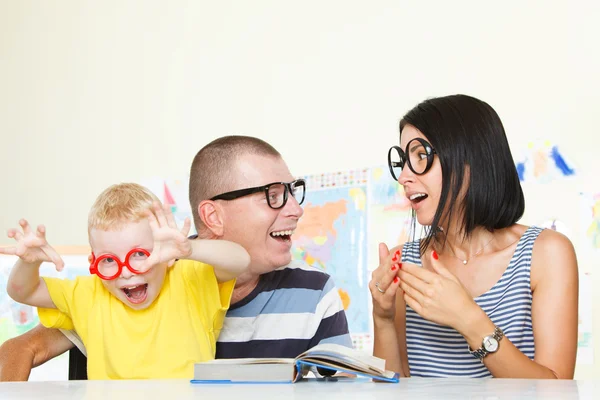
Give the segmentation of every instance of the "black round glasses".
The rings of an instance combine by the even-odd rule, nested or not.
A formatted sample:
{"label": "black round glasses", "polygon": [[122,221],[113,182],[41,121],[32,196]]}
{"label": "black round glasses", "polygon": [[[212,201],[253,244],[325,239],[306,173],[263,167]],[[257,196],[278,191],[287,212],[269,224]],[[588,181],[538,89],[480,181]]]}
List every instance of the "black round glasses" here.
{"label": "black round glasses", "polygon": [[392,146],[388,152],[388,166],[391,174],[394,180],[398,181],[403,168],[406,164],[415,175],[423,175],[431,168],[436,152],[431,145],[425,139],[419,138],[415,138],[408,142],[405,151],[398,146]]}
{"label": "black round glasses", "polygon": [[288,200],[289,192],[297,200],[298,204],[302,204],[305,197],[305,183],[304,179],[298,179],[290,183],[282,182],[274,182],[266,185],[227,192],[213,197],[209,200],[232,200],[259,192],[264,192],[268,205],[273,209],[279,209],[285,206]]}

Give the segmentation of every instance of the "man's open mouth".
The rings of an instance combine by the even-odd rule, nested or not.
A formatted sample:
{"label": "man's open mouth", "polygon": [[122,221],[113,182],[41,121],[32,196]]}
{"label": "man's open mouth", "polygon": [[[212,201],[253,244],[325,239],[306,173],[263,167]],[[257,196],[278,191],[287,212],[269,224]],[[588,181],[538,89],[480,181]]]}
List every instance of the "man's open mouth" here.
{"label": "man's open mouth", "polygon": [[278,240],[283,241],[289,241],[291,240],[291,236],[294,234],[294,230],[283,230],[281,231],[275,231],[270,233],[270,236]]}

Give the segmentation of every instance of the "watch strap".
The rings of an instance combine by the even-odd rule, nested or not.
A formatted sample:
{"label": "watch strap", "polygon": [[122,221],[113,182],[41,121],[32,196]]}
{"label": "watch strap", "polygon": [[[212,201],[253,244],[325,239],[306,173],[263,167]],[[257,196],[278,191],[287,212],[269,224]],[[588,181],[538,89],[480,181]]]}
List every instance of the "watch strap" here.
{"label": "watch strap", "polygon": [[[468,349],[471,354],[482,361],[483,363],[483,358],[489,354],[490,353],[483,345],[483,341],[482,344],[480,348],[476,350],[471,350],[470,346],[468,346]],[[498,342],[504,337],[504,333],[503,332],[499,327],[495,326],[494,332],[491,336]]]}

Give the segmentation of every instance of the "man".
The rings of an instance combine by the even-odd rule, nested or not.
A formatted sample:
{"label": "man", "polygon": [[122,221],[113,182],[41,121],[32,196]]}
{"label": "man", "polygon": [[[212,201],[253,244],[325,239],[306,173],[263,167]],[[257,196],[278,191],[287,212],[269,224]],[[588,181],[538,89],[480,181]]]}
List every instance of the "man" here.
{"label": "man", "polygon": [[[238,277],[224,325],[217,343],[216,358],[263,357],[294,357],[319,343],[336,343],[351,347],[346,317],[338,294],[332,279],[326,274],[305,264],[291,260],[291,237],[303,212],[300,206],[304,198],[304,181],[295,181],[280,154],[269,144],[259,139],[245,136],[226,136],[211,142],[198,152],[191,166],[189,195],[196,229],[200,238],[230,240],[239,243],[249,252],[252,261],[247,273]],[[0,347],[0,380],[26,380],[32,368],[56,356],[73,347],[73,342],[59,331],[39,326],[24,334],[6,342]]]}

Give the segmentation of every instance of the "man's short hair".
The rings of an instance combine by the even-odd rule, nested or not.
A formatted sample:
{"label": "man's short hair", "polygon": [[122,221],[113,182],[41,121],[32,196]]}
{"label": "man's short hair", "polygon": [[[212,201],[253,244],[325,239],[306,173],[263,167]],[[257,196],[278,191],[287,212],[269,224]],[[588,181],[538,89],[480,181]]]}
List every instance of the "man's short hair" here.
{"label": "man's short hair", "polygon": [[218,138],[205,146],[195,155],[190,171],[189,190],[189,198],[196,230],[200,230],[203,225],[198,212],[198,206],[200,202],[222,193],[241,188],[233,187],[236,183],[234,174],[236,170],[236,162],[239,157],[247,154],[277,157],[281,157],[280,153],[268,143],[256,137],[233,135]]}
{"label": "man's short hair", "polygon": [[160,202],[156,195],[146,188],[136,183],[123,183],[113,185],[104,190],[97,198],[92,206],[88,216],[88,233],[91,229],[110,230],[118,229],[128,223],[137,222],[145,218],[147,210],[152,210],[153,202]]}

